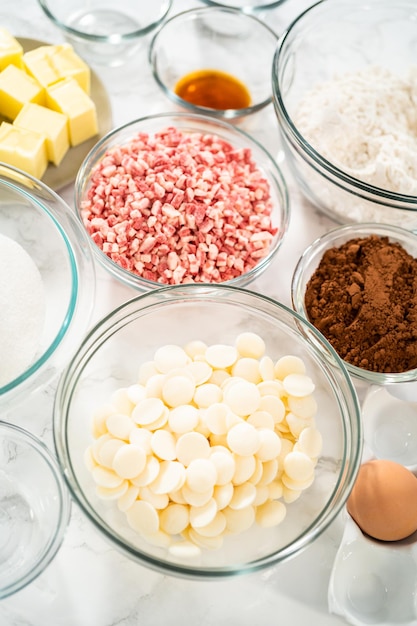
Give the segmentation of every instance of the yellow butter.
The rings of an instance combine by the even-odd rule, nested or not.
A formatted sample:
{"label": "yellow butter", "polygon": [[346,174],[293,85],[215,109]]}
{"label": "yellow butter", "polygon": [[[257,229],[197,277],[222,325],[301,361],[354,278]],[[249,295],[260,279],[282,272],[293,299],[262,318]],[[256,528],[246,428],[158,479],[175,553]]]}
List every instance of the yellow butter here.
{"label": "yellow butter", "polygon": [[90,95],[90,69],[86,63],[78,56],[70,44],[60,44],[56,45],[46,45],[40,46],[33,50],[26,52],[23,56],[23,61],[27,72],[32,76],[44,87],[49,86],[62,79],[70,77],[75,79],[86,93]]}
{"label": "yellow butter", "polygon": [[71,78],[66,78],[46,88],[46,106],[68,116],[68,122],[70,145],[75,146],[94,136],[98,133],[97,111],[94,103],[79,85],[75,79]]}
{"label": "yellow butter", "polygon": [[41,179],[47,168],[47,164],[46,139],[44,135],[31,131],[17,127],[4,121],[0,126],[0,160],[24,171],[38,179]]}
{"label": "yellow butter", "polygon": [[0,72],[9,65],[12,64],[20,68],[23,68],[23,48],[19,42],[11,34],[7,29],[0,27]]}
{"label": "yellow butter", "polygon": [[47,156],[48,160],[58,166],[62,160],[69,148],[68,121],[67,116],[61,113],[33,103],[26,103],[17,116],[14,121],[15,126],[43,134],[46,138],[46,142]]}
{"label": "yellow butter", "polygon": [[25,103],[32,102],[43,105],[45,101],[45,96],[43,87],[23,70],[10,63],[5,69],[0,72],[0,114],[13,121]]}

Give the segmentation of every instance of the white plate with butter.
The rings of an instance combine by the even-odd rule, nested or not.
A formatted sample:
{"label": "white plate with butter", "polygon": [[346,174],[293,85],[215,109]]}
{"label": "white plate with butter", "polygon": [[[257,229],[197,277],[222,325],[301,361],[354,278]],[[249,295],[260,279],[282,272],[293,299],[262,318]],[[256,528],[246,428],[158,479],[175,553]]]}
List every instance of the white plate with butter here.
{"label": "white plate with butter", "polygon": [[[42,178],[42,182],[49,186],[53,190],[58,191],[74,181],[80,166],[85,157],[99,139],[105,135],[112,128],[112,116],[110,102],[106,90],[96,74],[90,67],[91,79],[91,87],[90,96],[96,107],[99,133],[75,147],[70,148],[61,162],[58,167],[50,162]],[[25,53],[48,43],[42,41],[28,38],[17,38]]]}

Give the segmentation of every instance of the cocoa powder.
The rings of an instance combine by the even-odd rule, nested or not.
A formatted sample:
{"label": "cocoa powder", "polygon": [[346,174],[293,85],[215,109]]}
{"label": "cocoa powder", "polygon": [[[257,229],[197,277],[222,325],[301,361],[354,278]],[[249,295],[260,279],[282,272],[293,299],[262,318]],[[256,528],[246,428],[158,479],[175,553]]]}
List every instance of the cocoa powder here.
{"label": "cocoa powder", "polygon": [[354,238],[339,247],[331,248],[325,252],[318,267],[307,284],[305,296],[305,305],[308,318],[323,334],[342,358],[355,366],[376,372],[386,373],[403,372],[417,367],[417,261],[399,244],[391,241],[386,237],[371,235],[361,238]]}

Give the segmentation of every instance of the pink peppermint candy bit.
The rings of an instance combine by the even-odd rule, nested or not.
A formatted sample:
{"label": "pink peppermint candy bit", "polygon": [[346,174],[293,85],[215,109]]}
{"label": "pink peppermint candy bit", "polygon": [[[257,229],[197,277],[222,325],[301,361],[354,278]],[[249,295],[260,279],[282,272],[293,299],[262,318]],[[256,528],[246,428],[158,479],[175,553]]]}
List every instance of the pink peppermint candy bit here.
{"label": "pink peppermint candy bit", "polygon": [[84,224],[94,243],[111,259],[125,269],[146,279],[163,284],[176,284],[192,282],[221,282],[231,280],[249,271],[267,255],[278,229],[273,226],[271,217],[273,206],[268,182],[255,163],[250,148],[239,149],[214,134],[184,133],[174,127],[169,127],[153,136],[140,132],[127,144],[109,149],[92,174],[87,199],[82,202],[81,213]]}

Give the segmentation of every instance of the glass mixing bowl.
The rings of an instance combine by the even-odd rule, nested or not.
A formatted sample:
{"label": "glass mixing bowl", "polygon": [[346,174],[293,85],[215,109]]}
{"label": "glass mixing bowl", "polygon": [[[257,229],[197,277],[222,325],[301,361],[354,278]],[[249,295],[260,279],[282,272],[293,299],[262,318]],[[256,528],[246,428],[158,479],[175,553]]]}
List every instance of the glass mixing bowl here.
{"label": "glass mixing bowl", "polygon": [[[200,578],[218,578],[251,572],[279,563],[295,555],[308,546],[331,524],[343,507],[353,485],[361,458],[362,430],[357,396],[345,366],[324,338],[299,315],[272,299],[230,286],[185,285],[161,288],[133,298],[102,319],[88,335],[60,379],[55,400],[53,421],[54,439],[59,462],[73,497],[97,529],[110,543],[137,562],[168,574]],[[254,333],[264,340],[271,364],[289,355],[291,362],[303,363],[315,386],[314,395],[318,408],[315,423],[322,436],[322,449],[317,460],[314,481],[296,499],[288,497],[286,518],[276,527],[268,527],[251,524],[244,530],[239,522],[232,523],[221,547],[216,544],[214,549],[201,549],[178,536],[169,538],[165,532],[155,532],[146,539],[126,521],[129,508],[157,491],[150,474],[132,479],[132,484],[104,485],[100,476],[114,477],[115,457],[107,458],[107,468],[99,467],[89,453],[93,440],[93,421],[99,431],[94,430],[100,445],[112,438],[106,428],[109,403],[122,401],[117,410],[124,411],[123,423],[129,424],[131,405],[122,399],[127,388],[137,392],[142,375],[154,376],[147,392],[152,404],[159,396],[157,390],[151,393],[151,386],[161,378],[149,365],[159,348],[173,345],[179,348],[193,342],[194,366],[200,371],[201,342],[208,346],[232,346],[238,335]],[[243,451],[234,456],[236,470],[230,483],[234,494],[238,492],[253,455]],[[258,464],[251,479],[261,489],[272,480],[279,491],[278,465],[264,463],[258,475]],[[276,387],[272,370],[263,373],[262,393],[270,397]],[[110,443],[110,447],[127,445],[130,435],[118,429],[118,439]],[[199,432],[190,433],[201,441],[202,437],[223,448],[202,426]],[[214,400],[198,400],[202,418],[206,408],[213,407]],[[139,493],[139,500],[134,501],[138,484],[151,486]],[[140,525],[148,520],[148,510],[136,519]],[[180,497],[177,491],[169,496],[174,504]],[[155,423],[152,427],[159,437],[162,430]],[[172,440],[172,432],[162,435]],[[253,494],[253,487],[244,487]]]}
{"label": "glass mixing bowl", "polygon": [[[326,250],[341,246],[348,241],[355,238],[365,238],[372,235],[387,237],[389,241],[398,243],[412,256],[417,258],[417,235],[405,229],[391,225],[374,223],[367,223],[363,224],[351,224],[334,228],[318,238],[309,245],[301,256],[293,273],[291,289],[292,304],[295,310],[307,320],[308,316],[305,304],[305,298],[306,286],[319,264]],[[365,369],[344,361],[346,368],[355,381],[360,381],[372,385],[385,386],[394,393],[405,394],[411,382],[416,380],[417,374],[417,369],[412,369],[402,372],[376,372]]]}
{"label": "glass mixing bowl", "polygon": [[166,96],[179,107],[192,113],[209,114],[214,117],[229,120],[239,120],[262,109],[272,102],[270,69],[278,38],[267,24],[254,16],[233,8],[211,6],[192,9],[175,15],[165,22],[155,34],[149,48],[149,60],[155,80]]}
{"label": "glass mixing bowl", "polygon": [[[409,115],[414,109],[413,101],[416,27],[416,5],[412,0],[393,2],[386,0],[322,0],[304,11],[291,23],[281,37],[276,50],[272,68],[273,100],[286,160],[302,192],[316,207],[339,223],[364,222],[390,223],[412,230],[417,229],[417,173],[411,166],[415,159],[415,124]],[[361,78],[359,72],[366,72]]]}
{"label": "glass mixing bowl", "polygon": [[47,447],[30,433],[15,425],[0,420],[0,599],[8,596],[25,587],[44,571],[55,556],[61,545],[70,516],[70,500],[68,491],[55,458]]}
{"label": "glass mixing bowl", "polygon": [[[31,393],[51,382],[67,363],[74,350],[74,339],[83,335],[87,328],[91,317],[95,291],[95,267],[88,238],[70,207],[54,192],[42,183],[3,163],[0,167],[0,232],[3,248],[13,246],[14,253],[7,259],[3,257],[2,273],[1,320],[0,405],[8,409],[15,403],[21,401]],[[36,291],[28,280],[28,275],[37,281]],[[13,257],[16,266],[7,267]],[[35,317],[38,323],[28,330]]]}
{"label": "glass mixing bowl", "polygon": [[[137,290],[143,291],[158,287],[165,283],[186,282],[226,282],[234,286],[243,286],[254,280],[270,265],[280,248],[288,228],[290,212],[286,183],[275,160],[257,141],[243,131],[223,121],[206,116],[181,113],[163,113],[135,120],[111,131],[90,151],[79,170],[75,184],[75,204],[80,220],[89,232],[95,257],[116,279]],[[259,254],[259,239],[252,244],[252,237],[263,239],[262,231],[270,230]],[[202,150],[199,139],[193,146],[193,137],[204,137],[207,142]],[[136,139],[139,133],[148,138],[144,148]],[[177,133],[182,134],[184,147],[179,150]],[[245,260],[254,248],[258,249],[250,263]],[[261,224],[260,216],[267,217],[268,224]],[[174,264],[170,265],[170,253],[174,253]],[[248,154],[256,167],[249,163]],[[186,273],[177,275],[185,267]],[[211,268],[219,274],[210,274]],[[229,271],[229,261],[234,267]]]}
{"label": "glass mixing bowl", "polygon": [[64,3],[57,0],[39,0],[39,5],[48,18],[62,33],[65,38],[88,63],[116,67],[122,65],[130,59],[146,41],[146,36],[159,26],[166,17],[172,7],[172,0],[152,0],[152,2],[137,2],[133,0],[121,0],[116,5],[108,0],[90,0],[87,4],[81,0],[71,0]]}

